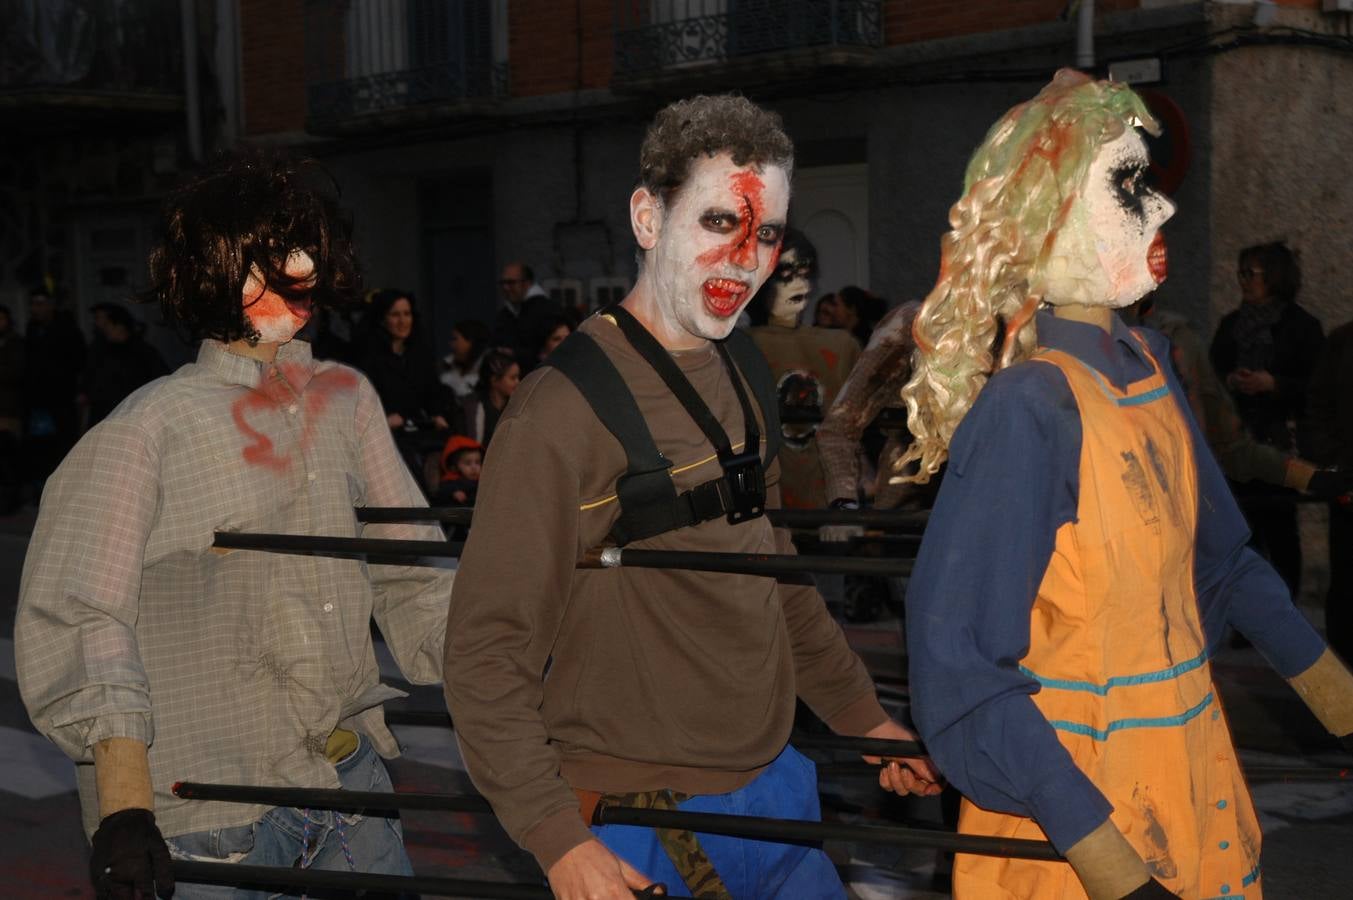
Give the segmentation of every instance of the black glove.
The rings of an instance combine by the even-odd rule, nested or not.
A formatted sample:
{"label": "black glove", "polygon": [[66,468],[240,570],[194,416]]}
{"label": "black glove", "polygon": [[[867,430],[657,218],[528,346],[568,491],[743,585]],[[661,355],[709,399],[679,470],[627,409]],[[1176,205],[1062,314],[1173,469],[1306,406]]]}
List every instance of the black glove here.
{"label": "black glove", "polygon": [[90,866],[91,879],[99,900],[149,900],[154,894],[166,899],[173,895],[175,886],[168,847],[155,824],[153,812],[145,809],[134,808],[120,811],[104,818],[93,836]]}
{"label": "black glove", "polygon": [[1158,881],[1154,879],[1150,880],[1124,897],[1123,900],[1180,900],[1179,896],[1169,890]]}
{"label": "black glove", "polygon": [[1353,492],[1353,474],[1338,471],[1326,470],[1317,470],[1311,477],[1307,487],[1307,493],[1325,500],[1332,500]]}

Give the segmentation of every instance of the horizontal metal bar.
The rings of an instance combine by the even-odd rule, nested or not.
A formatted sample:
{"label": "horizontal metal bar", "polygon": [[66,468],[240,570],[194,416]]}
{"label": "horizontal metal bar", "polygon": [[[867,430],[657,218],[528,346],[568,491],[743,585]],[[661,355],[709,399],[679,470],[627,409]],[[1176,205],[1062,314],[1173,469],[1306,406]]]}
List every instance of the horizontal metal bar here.
{"label": "horizontal metal bar", "polygon": [[632,808],[599,804],[593,818],[593,825],[633,825],[790,843],[818,843],[828,840],[922,847],[981,855],[1044,860],[1063,859],[1049,842],[956,834],[925,829],[864,825]]}
{"label": "horizontal metal bar", "polygon": [[847,751],[861,754],[894,757],[917,757],[926,755],[926,750],[920,742],[891,740],[841,735],[795,734],[791,737],[791,743],[798,749]]}
{"label": "horizontal metal bar", "polygon": [[394,817],[399,809],[452,812],[491,813],[492,809],[483,796],[428,793],[356,791],[348,790],[178,782],[171,789],[180,799],[259,804],[276,807],[324,809],[355,812],[374,817]]}
{"label": "horizontal metal bar", "polygon": [[547,886],[420,876],[402,876],[326,870],[272,867],[238,864],[174,860],[172,864],[175,881],[193,883],[222,885],[296,893],[302,891],[341,891],[344,895],[357,896],[365,892],[377,892],[394,896],[422,895],[483,898],[495,900],[549,900],[553,895]]}
{"label": "horizontal metal bar", "polygon": [[220,549],[239,550],[254,550],[296,555],[318,556],[362,560],[372,564],[409,565],[432,567],[450,567],[446,563],[459,557],[463,544],[445,541],[424,541],[258,533],[216,532],[213,546]]}
{"label": "horizontal metal bar", "polygon": [[592,568],[604,566],[690,570],[765,576],[769,577],[820,574],[865,575],[883,577],[904,577],[910,574],[914,561],[910,559],[825,556],[804,556],[792,554],[749,554],[646,550],[625,548],[618,551],[610,559],[618,559],[618,563],[604,563],[591,557],[585,559],[579,566]]}
{"label": "horizontal metal bar", "polygon": [[[926,510],[914,511],[869,509],[770,509],[765,511],[772,524],[779,527],[806,528],[832,524],[851,525],[905,531],[918,531],[923,529],[930,515]],[[359,507],[354,510],[357,520],[366,524],[436,521],[447,524],[470,525],[474,511],[472,507]]]}

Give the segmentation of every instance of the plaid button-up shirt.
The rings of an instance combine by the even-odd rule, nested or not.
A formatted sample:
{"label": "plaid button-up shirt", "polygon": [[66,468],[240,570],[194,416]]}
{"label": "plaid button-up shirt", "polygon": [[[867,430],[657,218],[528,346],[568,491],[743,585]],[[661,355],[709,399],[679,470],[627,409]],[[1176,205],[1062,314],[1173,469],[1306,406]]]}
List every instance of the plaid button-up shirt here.
{"label": "plaid button-up shirt", "polygon": [[423,498],[395,449],[378,397],[366,379],[348,367],[312,359],[307,343],[284,344],[272,365],[229,353],[222,343],[204,341],[196,362],[139,390],[81,440],[47,484],[24,569],[15,636],[20,691],[37,728],[76,761],[86,831],[98,826],[92,746],[107,737],[128,737],[148,742],[158,824],[166,835],[246,824],[260,817],[263,807],[176,800],[169,791],[175,780],[336,788],[339,782],[324,753],[326,739],[339,724],[367,734],[383,756],[398,754],[378,704],[399,692],[380,684],[369,625],[373,616],[406,677],[417,683],[438,683],[452,574],[446,570],[368,565],[356,561],[212,549],[214,531],[441,539],[437,526],[358,525],[353,506],[423,506]]}

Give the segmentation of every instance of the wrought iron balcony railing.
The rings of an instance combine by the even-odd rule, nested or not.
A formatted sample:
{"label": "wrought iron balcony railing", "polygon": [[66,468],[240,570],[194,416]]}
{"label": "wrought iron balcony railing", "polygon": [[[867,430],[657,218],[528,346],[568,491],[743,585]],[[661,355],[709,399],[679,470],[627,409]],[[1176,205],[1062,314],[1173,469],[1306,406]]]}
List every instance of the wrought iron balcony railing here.
{"label": "wrought iron balcony railing", "polygon": [[119,0],[42,0],[38,2],[0,2],[0,90],[39,89],[72,92],[179,94],[182,88],[180,4],[175,0],[141,0],[135,4]]}
{"label": "wrought iron balcony railing", "polygon": [[388,115],[506,97],[507,91],[507,66],[495,61],[493,4],[474,0],[306,0],[306,52],[308,115],[311,128],[352,126],[364,119],[387,120]]}
{"label": "wrought iron balcony railing", "polygon": [[882,0],[615,0],[616,20],[615,51],[615,73],[619,79],[646,77],[761,55],[817,49],[880,47],[883,37]]}

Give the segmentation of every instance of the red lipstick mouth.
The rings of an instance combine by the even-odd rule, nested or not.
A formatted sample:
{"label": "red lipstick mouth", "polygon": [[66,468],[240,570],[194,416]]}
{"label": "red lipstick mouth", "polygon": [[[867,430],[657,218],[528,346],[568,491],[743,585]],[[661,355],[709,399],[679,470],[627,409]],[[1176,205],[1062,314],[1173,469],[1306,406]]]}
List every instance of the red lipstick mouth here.
{"label": "red lipstick mouth", "polygon": [[1149,246],[1147,256],[1148,270],[1157,285],[1166,280],[1168,269],[1168,255],[1163,234],[1158,232]]}
{"label": "red lipstick mouth", "polygon": [[707,311],[719,318],[727,318],[738,311],[750,290],[750,284],[739,280],[720,278],[710,278],[703,283],[702,290]]}

